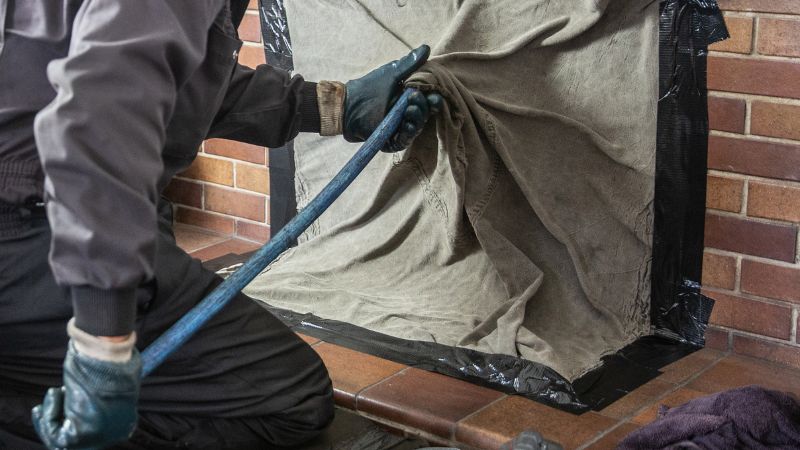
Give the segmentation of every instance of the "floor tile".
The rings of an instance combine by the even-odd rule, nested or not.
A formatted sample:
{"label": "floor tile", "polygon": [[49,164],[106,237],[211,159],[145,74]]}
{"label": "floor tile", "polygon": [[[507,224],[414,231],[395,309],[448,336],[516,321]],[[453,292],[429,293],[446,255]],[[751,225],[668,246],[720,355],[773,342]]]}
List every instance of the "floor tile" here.
{"label": "floor tile", "polygon": [[623,423],[597,441],[583,448],[586,450],[614,450],[619,442],[629,434],[638,429],[638,425],[631,423]]}
{"label": "floor tile", "polygon": [[337,404],[355,410],[355,397],[361,390],[403,370],[406,366],[397,363],[328,343],[323,342],[312,348],[320,355],[328,370],[334,386],[334,396]]}
{"label": "floor tile", "polygon": [[228,237],[219,235],[212,232],[202,230],[197,228],[179,224],[174,225],[174,232],[178,247],[189,253],[229,239]]}
{"label": "floor tile", "polygon": [[593,412],[588,412],[579,416],[558,410],[519,396],[511,396],[493,404],[476,414],[459,423],[456,432],[456,441],[482,449],[495,449],[525,430],[534,430],[539,432],[546,438],[560,444],[566,449],[574,449],[589,441],[601,432],[617,423],[615,419],[605,417]]}
{"label": "floor tile", "polygon": [[713,364],[722,358],[725,354],[724,352],[708,348],[703,348],[661,369],[663,373],[656,379],[675,384],[680,384]]}
{"label": "floor tile", "polygon": [[321,341],[320,340],[320,339],[300,333],[296,333],[300,338],[310,345],[313,345]]}
{"label": "floor tile", "polygon": [[651,404],[648,408],[641,412],[631,419],[633,423],[641,426],[649,424],[656,419],[658,411],[661,405],[672,407],[679,406],[693,399],[708,395],[707,393],[687,388],[680,388],[661,399]]}
{"label": "floor tile", "polygon": [[754,384],[770,389],[791,392],[800,396],[800,371],[791,369],[787,367],[766,361],[747,357],[730,355],[724,358],[711,368],[687,385],[689,388],[704,392],[717,392]]}
{"label": "floor tile", "polygon": [[393,421],[429,432],[447,438],[451,436],[457,422],[502,397],[502,393],[447,376],[414,368],[411,368],[363,391],[357,397],[357,410],[383,417]]}
{"label": "floor tile", "polygon": [[199,250],[190,253],[191,256],[202,261],[206,261],[232,253],[235,254],[240,254],[249,252],[258,249],[260,245],[252,242],[236,239],[230,239]]}
{"label": "floor tile", "polygon": [[657,398],[676,387],[673,384],[654,379],[631,392],[602,410],[597,412],[601,415],[617,419],[622,419],[627,417],[651,403]]}

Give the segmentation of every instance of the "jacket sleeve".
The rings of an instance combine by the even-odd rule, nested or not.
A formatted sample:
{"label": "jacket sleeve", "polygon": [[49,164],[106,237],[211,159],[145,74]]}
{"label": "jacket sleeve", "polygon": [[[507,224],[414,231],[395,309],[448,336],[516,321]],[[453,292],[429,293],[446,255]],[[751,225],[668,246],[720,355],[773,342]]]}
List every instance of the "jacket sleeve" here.
{"label": "jacket sleeve", "polygon": [[254,69],[238,64],[233,73],[230,85],[220,109],[208,134],[209,138],[224,138],[262,146],[278,147],[292,139],[300,132],[320,132],[320,118],[317,100],[317,83],[307,82],[299,75],[291,76],[288,72],[263,64]]}
{"label": "jacket sleeve", "polygon": [[68,55],[48,65],[48,77],[57,92],[56,99],[37,115],[34,127],[37,145],[45,175],[45,194],[52,233],[50,264],[57,283],[69,287],[77,327],[94,335],[124,335],[133,330],[136,312],[135,289],[153,277],[157,226],[157,181],[162,171],[161,150],[165,141],[165,131],[175,105],[178,88],[204,60],[208,31],[222,6],[222,0],[194,0],[190,3],[177,0],[84,0],[74,22]]}

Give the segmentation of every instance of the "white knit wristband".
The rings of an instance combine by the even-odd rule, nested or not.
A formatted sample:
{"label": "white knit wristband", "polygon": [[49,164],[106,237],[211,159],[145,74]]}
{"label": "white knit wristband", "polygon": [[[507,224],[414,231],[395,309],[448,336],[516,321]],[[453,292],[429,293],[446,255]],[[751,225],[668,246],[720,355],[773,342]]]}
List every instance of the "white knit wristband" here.
{"label": "white knit wristband", "polygon": [[317,97],[320,119],[320,135],[325,136],[334,136],[342,134],[343,130],[343,112],[346,89],[344,84],[340,82],[330,81],[320,81],[317,85]]}
{"label": "white knit wristband", "polygon": [[136,334],[134,331],[125,341],[119,342],[111,342],[90,334],[78,328],[74,323],[74,318],[67,323],[67,332],[72,340],[75,350],[84,355],[99,360],[120,363],[130,361],[136,340]]}

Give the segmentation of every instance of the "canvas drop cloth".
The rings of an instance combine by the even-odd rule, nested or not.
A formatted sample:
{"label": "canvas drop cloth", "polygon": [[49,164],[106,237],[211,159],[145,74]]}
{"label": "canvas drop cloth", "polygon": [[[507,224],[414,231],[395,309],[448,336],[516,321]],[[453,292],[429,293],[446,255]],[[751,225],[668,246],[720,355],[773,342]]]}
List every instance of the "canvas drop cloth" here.
{"label": "canvas drop cloth", "polygon": [[[520,357],[549,366],[571,380],[598,365],[601,356],[615,351],[649,331],[650,268],[656,134],[658,6],[656,1],[547,0],[286,0],[296,71],[309,79],[349,80],[425,42],[432,46],[432,57],[409,84],[442,92],[448,104],[445,111],[404,153],[380,154],[338,202],[308,231],[300,245],[284,254],[246,289],[246,293],[277,307],[343,321],[405,339],[430,341]],[[359,147],[336,138],[302,135],[295,140],[297,204],[302,208]]]}

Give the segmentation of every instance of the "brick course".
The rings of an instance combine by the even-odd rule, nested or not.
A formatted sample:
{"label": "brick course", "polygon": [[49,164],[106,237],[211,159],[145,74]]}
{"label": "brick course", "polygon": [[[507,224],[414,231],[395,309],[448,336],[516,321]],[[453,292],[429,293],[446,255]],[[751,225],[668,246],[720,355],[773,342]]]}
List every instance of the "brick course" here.
{"label": "brick course", "polygon": [[797,232],[800,214],[800,0],[720,0],[732,38],[729,42],[712,45],[709,60],[709,115],[711,134],[709,141],[709,192],[707,198],[706,254],[704,258],[703,282],[707,295],[718,300],[707,336],[707,345],[800,368],[800,342],[797,335],[800,327],[800,268],[797,251]]}
{"label": "brick course", "polygon": [[[268,213],[269,196],[268,153],[265,147],[221,139],[209,139],[204,143],[200,153],[190,168],[171,182],[165,193],[177,206],[176,221],[206,228],[222,234],[262,243],[268,241],[270,233]],[[248,10],[239,28],[240,38],[245,42],[239,54],[239,63],[252,67],[264,63],[265,59],[261,39],[257,0],[249,2]]]}
{"label": "brick course", "polygon": [[708,178],[706,203],[709,208],[726,211],[735,212],[740,212],[742,208],[742,194],[744,186],[743,180],[725,177],[709,176]]}

